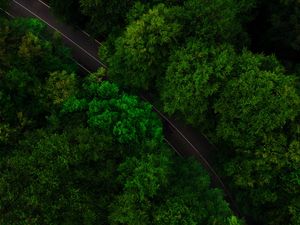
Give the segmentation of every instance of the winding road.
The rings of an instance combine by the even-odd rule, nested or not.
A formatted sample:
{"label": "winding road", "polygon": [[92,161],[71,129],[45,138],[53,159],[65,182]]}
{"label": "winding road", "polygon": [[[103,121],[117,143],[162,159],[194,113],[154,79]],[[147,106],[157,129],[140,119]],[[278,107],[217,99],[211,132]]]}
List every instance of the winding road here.
{"label": "winding road", "polygon": [[[6,14],[10,17],[34,17],[39,19],[48,25],[49,29],[56,31],[60,34],[65,44],[71,48],[74,60],[78,65],[81,71],[85,73],[90,73],[95,71],[100,67],[106,67],[106,64],[102,63],[98,56],[98,49],[101,43],[94,39],[87,33],[83,30],[77,29],[62,23],[52,14],[49,6],[40,0],[11,0],[10,7]],[[167,117],[154,106],[153,107],[154,111],[162,118],[164,125],[165,140],[181,157],[194,156],[204,167],[208,172],[210,174],[213,186],[223,189],[227,200],[230,204],[231,208],[237,216],[241,216],[238,208],[232,196],[216,172],[211,165],[209,158],[210,153],[215,150],[214,146],[202,135],[179,121]],[[149,101],[146,97],[141,96],[144,100]]]}

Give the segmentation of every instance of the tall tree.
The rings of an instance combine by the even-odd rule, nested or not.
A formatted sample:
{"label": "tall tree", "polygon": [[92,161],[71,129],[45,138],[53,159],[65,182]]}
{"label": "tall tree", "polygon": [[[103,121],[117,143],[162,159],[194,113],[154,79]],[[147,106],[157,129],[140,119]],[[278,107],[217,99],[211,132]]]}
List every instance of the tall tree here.
{"label": "tall tree", "polygon": [[240,48],[248,44],[247,41],[248,38],[242,27],[242,23],[244,22],[246,12],[254,6],[254,0],[247,1],[223,0],[214,0],[210,1],[200,0],[188,0],[184,1],[182,14],[177,15],[185,29],[184,37],[194,37],[208,43],[218,43],[216,44],[229,43],[234,44]]}
{"label": "tall tree", "polygon": [[[244,211],[265,224],[292,224],[290,208],[295,197],[299,196],[299,192],[292,191],[290,185],[297,189],[300,183],[285,179],[299,173],[299,161],[300,149],[298,145],[297,136],[293,139],[291,128],[299,114],[300,99],[295,88],[295,78],[284,74],[283,68],[273,56],[255,55],[245,50],[238,60],[236,71],[239,76],[229,81],[214,106],[215,110],[218,115],[217,136],[225,143],[235,151],[224,165],[225,173],[232,178],[234,187],[240,190],[237,194],[239,202],[246,198],[250,199],[249,204],[245,205]],[[261,216],[261,210],[265,210],[264,216]]]}
{"label": "tall tree", "polygon": [[162,86],[161,94],[161,98],[163,102],[164,111],[172,115],[176,114],[185,119],[189,123],[195,126],[198,126],[207,132],[215,128],[213,106],[219,95],[222,91],[227,81],[232,78],[236,55],[236,53],[230,45],[214,46],[209,46],[201,41],[192,40],[187,43],[187,46],[174,52],[170,58],[170,63],[168,67],[165,79]]}
{"label": "tall tree", "polygon": [[115,42],[113,54],[108,60],[109,68],[108,75],[115,81],[121,84],[132,88],[146,90],[153,89],[157,86],[160,87],[167,67],[172,50],[184,45],[190,37],[213,46],[227,43],[231,43],[241,48],[247,44],[247,34],[243,32],[241,15],[245,4],[239,4],[234,0],[223,0],[205,1],[187,0],[181,5],[171,6],[163,4],[158,4],[144,13],[145,7],[141,4],[136,4],[129,14],[129,19],[130,23],[122,35]]}
{"label": "tall tree", "polygon": [[61,104],[70,97],[76,94],[76,78],[75,74],[69,74],[65,71],[64,71],[59,72],[57,71],[50,74],[48,79],[47,79],[45,87],[48,97],[48,98],[53,105],[59,105]]}
{"label": "tall tree", "polygon": [[70,60],[68,51],[57,40],[55,43],[50,40],[45,39],[46,29],[45,25],[38,20],[30,19],[18,19],[14,20],[3,20],[0,29],[0,76],[1,80],[0,85],[0,123],[2,127],[2,132],[7,131],[5,140],[8,140],[7,135],[15,133],[17,138],[17,132],[29,128],[33,128],[40,125],[45,121],[45,117],[52,108],[46,98],[46,85],[49,74],[57,70],[64,70],[69,73],[75,70],[74,63]]}
{"label": "tall tree", "polygon": [[295,85],[295,78],[291,76],[286,76],[282,67],[276,59],[272,56],[255,55],[245,50],[237,62],[236,73],[240,75],[228,83],[220,99],[216,102],[215,107],[216,112],[220,114],[220,121],[218,125],[218,135],[227,141],[233,143],[235,147],[255,147],[257,143],[265,138],[265,134],[270,133],[279,128],[283,128],[287,124],[295,119],[299,112],[299,97],[296,92]]}
{"label": "tall tree", "polygon": [[176,42],[176,39],[182,31],[182,26],[178,24],[174,16],[176,9],[169,8],[162,4],[159,5],[150,10],[139,19],[128,26],[123,36],[117,39],[115,46],[116,50],[114,55],[108,60],[109,64],[109,77],[115,81],[125,86],[128,86],[139,89],[151,89],[155,83],[155,79],[163,75],[170,49]]}
{"label": "tall tree", "polygon": [[119,90],[118,86],[107,81],[101,83],[88,81],[84,84],[85,90],[85,97],[81,98],[73,96],[65,102],[62,113],[83,112],[87,117],[86,121],[89,125],[91,127],[105,133],[112,134],[118,142],[128,146],[128,150],[141,150],[141,148],[150,149],[154,149],[160,145],[162,141],[162,131],[160,122],[152,111],[151,105],[139,101],[137,97],[128,95]]}
{"label": "tall tree", "polygon": [[[219,190],[209,188],[210,183],[209,178],[202,168],[193,160],[186,161],[178,160],[173,161],[167,152],[162,151],[160,154],[156,153],[150,155],[146,155],[141,158],[128,158],[119,168],[120,174],[119,179],[123,187],[123,191],[115,200],[111,205],[111,211],[110,218],[111,224],[132,224],[136,225],[141,224],[151,224],[160,225],[165,224],[176,225],[183,224],[187,225],[214,224],[230,224],[229,220],[235,221],[231,216],[232,214],[226,202],[224,202],[222,194]],[[179,181],[177,177],[181,178]]]}
{"label": "tall tree", "polygon": [[113,144],[111,138],[78,126],[76,129],[67,130],[61,134],[53,134],[43,131],[37,131],[28,136],[22,141],[15,152],[7,157],[1,159],[0,166],[1,170],[0,193],[0,220],[1,224],[14,224],[18,225],[27,224],[107,224],[106,220],[107,216],[106,212],[106,208],[110,201],[111,196],[116,188],[114,179],[117,163],[117,154],[110,154],[119,148]]}

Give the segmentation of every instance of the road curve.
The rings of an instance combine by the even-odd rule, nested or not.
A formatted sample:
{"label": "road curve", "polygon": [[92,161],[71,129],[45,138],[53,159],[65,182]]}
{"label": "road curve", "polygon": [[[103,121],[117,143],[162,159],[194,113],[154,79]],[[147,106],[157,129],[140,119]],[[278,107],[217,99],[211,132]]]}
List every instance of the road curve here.
{"label": "road curve", "polygon": [[[90,35],[83,31],[59,22],[51,12],[50,7],[46,4],[39,0],[11,0],[10,8],[8,13],[10,17],[34,17],[39,19],[46,23],[50,29],[60,33],[64,42],[71,48],[73,57],[83,72],[88,73],[95,72],[100,66],[105,67],[107,66],[98,59],[98,49],[101,43],[90,37]],[[209,158],[209,153],[215,148],[208,141],[206,138],[200,135],[195,135],[195,133],[192,129],[173,119],[167,117],[154,106],[153,107],[154,111],[162,118],[165,130],[165,141],[171,148],[175,150],[178,155],[182,157],[193,156],[200,162],[209,173],[214,186],[221,188],[224,192],[227,200],[230,204],[231,208],[237,216],[241,216],[238,208],[232,196],[221,179],[211,165]],[[146,101],[151,102],[144,96],[140,96]]]}

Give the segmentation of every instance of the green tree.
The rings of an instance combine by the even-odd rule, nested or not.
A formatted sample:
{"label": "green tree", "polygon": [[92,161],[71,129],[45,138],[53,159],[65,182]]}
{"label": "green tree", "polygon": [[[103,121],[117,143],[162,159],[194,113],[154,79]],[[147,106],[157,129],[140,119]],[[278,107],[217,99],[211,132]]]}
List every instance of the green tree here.
{"label": "green tree", "polygon": [[112,142],[110,137],[95,133],[86,128],[82,128],[79,126],[75,129],[67,130],[62,134],[53,134],[42,131],[37,131],[33,133],[20,143],[17,150],[9,156],[1,159],[0,168],[1,168],[0,191],[0,224],[103,224],[107,224],[106,219],[106,207],[110,201],[111,195],[116,187],[113,177],[115,176],[117,156],[110,153],[118,149]]}
{"label": "green tree", "polygon": [[[87,27],[89,31],[95,35],[107,36],[111,35],[115,36],[121,33],[122,29],[124,29],[128,21],[127,17],[128,13],[137,18],[147,11],[151,7],[159,3],[164,3],[170,5],[179,3],[175,0],[167,0],[169,1],[157,0],[144,1],[132,0],[121,1],[113,0],[109,1],[99,0],[80,0],[80,9],[83,14],[88,18]],[[134,9],[132,13],[130,9]],[[102,19],[104,18],[110,18],[108,19]],[[65,3],[60,3],[66,5]]]}
{"label": "green tree", "polygon": [[228,220],[232,214],[227,204],[223,199],[221,191],[216,189],[210,189],[210,184],[209,177],[199,165],[195,161],[191,160],[186,161],[173,159],[169,153],[163,151],[159,154],[146,155],[141,158],[129,158],[119,167],[120,175],[118,179],[121,183],[123,187],[123,191],[115,200],[111,205],[111,209],[110,218],[111,224],[155,224],[160,225],[165,224],[176,225],[183,224],[187,225],[196,224],[229,224]]}
{"label": "green tree", "polygon": [[254,0],[247,1],[223,0],[214,0],[210,1],[200,0],[186,0],[183,5],[183,11],[178,16],[180,19],[185,31],[184,33],[185,37],[195,37],[207,43],[215,43],[219,44],[228,43],[234,44],[239,47],[241,47],[248,44],[248,38],[246,34],[243,30],[242,25],[245,19],[246,12],[254,6]]}
{"label": "green tree", "polygon": [[151,216],[153,208],[152,199],[155,198],[161,188],[167,185],[167,177],[170,172],[168,166],[171,159],[163,154],[158,154],[154,155],[150,154],[145,156],[142,160],[135,157],[129,158],[119,167],[120,175],[119,180],[124,187],[124,191],[121,195],[116,197],[115,201],[111,204],[110,223],[113,224],[130,224],[134,225],[143,224],[152,224]]}
{"label": "green tree", "polygon": [[162,86],[161,94],[161,98],[164,107],[164,111],[172,115],[176,114],[183,118],[189,123],[195,126],[199,126],[202,130],[206,132],[215,128],[213,106],[219,95],[222,91],[227,81],[231,79],[234,67],[235,60],[237,56],[232,47],[228,45],[224,45],[217,47],[213,46],[209,47],[201,41],[191,40],[193,41],[188,42],[187,46],[174,52],[170,58],[170,63],[168,67],[165,79]]}
{"label": "green tree", "polygon": [[7,144],[11,142],[16,130],[10,126],[11,125],[3,122],[1,122],[0,125],[0,144],[1,150],[0,155],[3,154],[3,150]]}
{"label": "green tree", "polygon": [[99,34],[107,36],[112,32],[118,31],[119,29],[124,27],[126,15],[130,8],[131,8],[135,1],[118,1],[114,0],[110,1],[98,0],[79,0],[80,8],[82,13],[88,17],[89,17],[89,21],[87,25],[89,31],[96,35],[100,35]]}
{"label": "green tree", "polygon": [[101,82],[92,82],[88,80],[84,85],[85,91],[85,98],[78,98],[74,96],[65,102],[62,112],[65,113],[76,112],[80,111],[86,114],[87,122],[89,126],[108,134],[113,134],[117,141],[128,146],[133,149],[146,147],[145,148],[154,149],[162,143],[162,131],[160,122],[152,111],[152,108],[149,104],[139,101],[137,97],[128,95],[119,90],[117,86],[107,81]]}
{"label": "green tree", "polygon": [[[284,74],[283,68],[273,56],[255,55],[245,50],[239,58],[236,69],[237,77],[229,81],[214,106],[217,117],[217,135],[220,143],[230,147],[234,152],[223,166],[226,176],[231,176],[233,187],[239,190],[237,197],[240,202],[249,199],[248,204],[244,205],[244,212],[265,224],[292,224],[289,208],[293,199],[298,197],[300,192],[291,190],[300,186],[296,177],[299,172],[299,161],[300,149],[298,144],[299,136],[294,137],[291,127],[299,116],[299,108],[300,100],[295,88],[295,78]],[[261,210],[265,210],[264,216],[261,216]]]}
{"label": "green tree", "polygon": [[1,80],[0,85],[1,92],[0,105],[0,123],[5,127],[9,127],[13,130],[19,131],[39,126],[45,121],[45,117],[51,110],[51,106],[47,100],[46,84],[49,77],[49,73],[59,70],[64,70],[69,73],[75,70],[74,64],[69,58],[69,53],[58,41],[54,44],[50,40],[44,39],[46,33],[46,29],[45,25],[37,20],[31,19],[17,19],[15,20],[3,20],[3,24],[0,28],[0,76]]}
{"label": "green tree", "polygon": [[108,60],[109,66],[108,74],[111,79],[123,85],[139,89],[146,89],[153,88],[153,84],[155,84],[155,79],[163,75],[170,48],[176,43],[176,39],[182,31],[182,26],[176,22],[174,15],[175,10],[167,7],[160,3],[159,5],[150,10],[139,19],[128,26],[123,36],[117,39],[115,46],[116,50],[114,55]]}
{"label": "green tree", "polygon": [[[9,122],[13,126],[18,126],[23,127],[30,124],[32,120],[32,116],[37,116],[43,109],[43,104],[38,97],[41,93],[41,89],[39,88],[40,82],[36,77],[30,77],[28,73],[20,71],[18,69],[14,69],[7,72],[5,76],[2,81],[2,85],[0,85],[2,89],[2,99],[0,100],[1,106],[1,112],[3,120]],[[30,99],[30,101],[25,101],[25,99]]]}
{"label": "green tree", "polygon": [[291,76],[285,76],[283,68],[275,58],[271,56],[255,55],[249,52],[244,51],[237,63],[236,73],[240,76],[228,82],[225,89],[220,98],[215,104],[215,110],[220,116],[217,132],[218,136],[227,141],[231,142],[235,147],[246,148],[252,148],[265,138],[265,134],[269,134],[273,131],[279,128],[283,128],[285,125],[294,120],[299,113],[299,97],[296,92],[295,86],[295,79]]}
{"label": "green tree", "polygon": [[[128,16],[129,24],[124,32],[120,37],[116,39],[112,56],[107,59],[109,67],[108,74],[110,78],[123,86],[141,90],[155,90],[156,86],[160,87],[167,67],[170,62],[169,57],[174,49],[177,49],[189,42],[189,38],[204,43],[208,46],[213,45],[220,45],[230,43],[235,45],[241,48],[247,44],[247,36],[242,28],[242,24],[245,19],[241,15],[253,5],[253,0],[244,10],[245,2],[238,3],[234,0],[220,0],[208,1],[188,0],[181,4],[168,5],[162,4],[157,5],[147,11],[148,7],[140,3],[135,4]],[[102,56],[100,51],[100,58]]]}
{"label": "green tree", "polygon": [[60,71],[62,72],[54,72],[50,74],[48,79],[46,83],[46,87],[45,88],[48,94],[48,97],[53,104],[54,105],[59,105],[69,98],[70,97],[76,94],[76,78],[75,74],[69,74],[65,71]]}

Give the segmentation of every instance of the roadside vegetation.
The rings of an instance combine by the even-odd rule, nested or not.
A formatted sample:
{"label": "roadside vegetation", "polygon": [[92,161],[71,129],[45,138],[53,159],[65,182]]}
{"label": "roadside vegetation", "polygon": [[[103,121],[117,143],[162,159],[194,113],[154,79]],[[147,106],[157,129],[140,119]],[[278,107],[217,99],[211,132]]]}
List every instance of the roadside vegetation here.
{"label": "roadside vegetation", "polygon": [[[244,214],[252,218],[256,223],[273,225],[283,224],[300,225],[300,141],[299,56],[299,1],[294,0],[256,1],[219,0],[207,1],[192,0],[180,1],[122,1],[122,5],[117,1],[85,0],[74,1],[77,9],[86,20],[79,24],[96,37],[105,37],[106,42],[99,52],[100,58],[108,64],[108,77],[123,87],[134,92],[146,91],[152,94],[167,114],[176,117],[201,130],[218,148],[216,159],[216,166],[228,183]],[[55,12],[63,11],[64,4],[55,7],[58,1],[50,0]],[[66,20],[73,24],[76,20],[71,20],[72,12],[66,8],[63,15],[71,15]]]}
{"label": "roadside vegetation", "polygon": [[76,66],[72,60],[68,49],[64,47],[58,35],[48,33],[44,24],[34,19],[20,19],[8,20],[0,17],[0,175],[0,225],[19,225],[62,224],[66,225],[85,224],[126,224],[189,225],[193,224],[230,225],[244,224],[243,220],[236,217],[225,200],[222,191],[212,187],[207,173],[195,160],[179,158],[163,141],[162,124],[148,103],[143,102],[136,96],[124,92],[120,86],[103,79],[104,71],[102,69],[85,77],[78,77]]}
{"label": "roadside vegetation", "polygon": [[[99,56],[110,68],[82,78],[77,76],[76,67],[71,59],[69,50],[63,46],[58,36],[46,34],[45,26],[36,20],[20,19],[12,20],[0,19],[0,223],[5,224],[179,224],[244,224],[243,220],[234,216],[220,190],[212,188],[207,174],[196,161],[180,159],[163,143],[162,124],[151,110],[150,106],[131,93],[148,92],[165,113],[195,127],[209,138],[219,149],[214,157],[216,169],[229,186],[243,215],[257,224],[276,225],[281,224],[300,225],[300,73],[299,54],[300,46],[299,15],[300,6],[298,0],[251,1],[225,0],[186,0],[112,1],[94,0],[48,0],[53,12],[63,21],[81,27],[103,42],[104,46],[99,49]],[[0,7],[5,9],[8,1],[0,0]],[[110,82],[103,80],[104,74],[109,76]]]}

